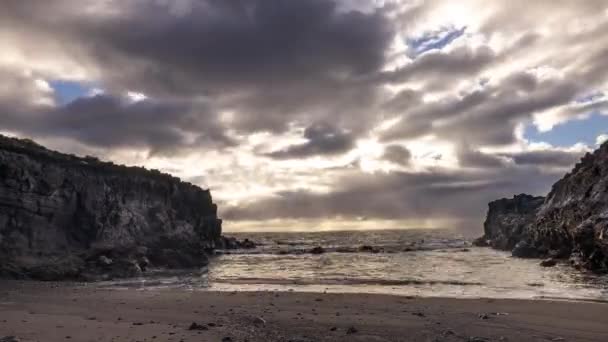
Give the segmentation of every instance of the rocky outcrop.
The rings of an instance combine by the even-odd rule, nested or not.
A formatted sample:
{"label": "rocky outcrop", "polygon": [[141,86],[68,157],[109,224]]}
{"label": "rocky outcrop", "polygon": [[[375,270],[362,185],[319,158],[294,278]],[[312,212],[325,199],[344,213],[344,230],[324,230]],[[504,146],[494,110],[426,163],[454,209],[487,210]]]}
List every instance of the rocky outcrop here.
{"label": "rocky outcrop", "polygon": [[256,243],[246,238],[242,241],[237,239],[234,237],[221,236],[216,243],[216,248],[226,250],[249,249],[254,249],[257,247]]}
{"label": "rocky outcrop", "polygon": [[520,241],[525,240],[525,236],[530,226],[535,220],[537,212],[544,201],[544,197],[536,197],[524,194],[514,196],[512,199],[502,199],[494,201],[490,203],[486,220],[484,223],[484,236],[474,242],[477,245],[488,245],[494,248],[504,250],[512,250]]}
{"label": "rocky outcrop", "polygon": [[[532,216],[529,211],[522,213],[518,220],[516,212],[507,210],[497,214],[491,209],[488,213],[484,238],[489,239],[491,245],[498,248],[509,249],[514,241],[526,243],[539,256],[547,256],[561,258],[569,258],[575,266],[595,271],[604,272],[608,270],[608,143],[604,143],[594,154],[586,154],[570,173],[553,185],[552,190]],[[501,217],[514,217],[509,220],[501,220]],[[505,239],[503,232],[507,234]]]}
{"label": "rocky outcrop", "polygon": [[120,166],[91,157],[82,158],[51,151],[31,141],[0,136],[0,277],[29,278],[46,280],[87,279],[134,276],[152,267],[190,268],[204,265],[207,261],[206,253],[214,248],[221,233],[221,221],[217,216],[217,206],[213,204],[210,192],[166,174],[137,167]]}

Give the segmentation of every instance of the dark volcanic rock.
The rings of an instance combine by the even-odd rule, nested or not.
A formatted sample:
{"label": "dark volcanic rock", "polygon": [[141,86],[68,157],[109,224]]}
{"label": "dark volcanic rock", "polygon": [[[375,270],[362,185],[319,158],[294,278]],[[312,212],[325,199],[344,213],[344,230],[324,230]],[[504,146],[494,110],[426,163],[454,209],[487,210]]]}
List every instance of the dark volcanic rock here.
{"label": "dark volcanic rock", "polygon": [[240,249],[254,249],[257,247],[256,243],[246,238],[246,239],[240,241],[234,237],[221,236],[218,240],[216,246],[219,249],[231,250]]}
{"label": "dark volcanic rock", "polygon": [[324,248],[320,246],[313,247],[310,251],[311,254],[321,254],[325,253],[325,249]]}
{"label": "dark volcanic rock", "polygon": [[540,266],[545,267],[552,267],[556,265],[557,265],[557,261],[555,259],[551,258],[547,259],[546,259],[542,261],[541,260]]}
{"label": "dark volcanic rock", "polygon": [[208,330],[208,327],[204,325],[199,324],[195,322],[194,322],[189,326],[188,330]]}
{"label": "dark volcanic rock", "polygon": [[475,241],[475,244],[479,246],[488,245],[497,249],[506,250],[511,250],[521,241],[526,239],[527,231],[530,225],[534,223],[536,215],[545,198],[541,197],[535,197],[524,194],[514,196],[512,199],[501,199],[490,203],[489,208],[484,226],[484,236]]}
{"label": "dark volcanic rock", "polygon": [[256,244],[252,241],[246,238],[240,243],[241,247],[241,248],[246,249],[254,249],[256,248]]}
{"label": "dark volcanic rock", "polygon": [[[515,200],[503,200],[491,203],[486,222],[484,239],[489,241],[494,248],[508,249],[522,240],[540,256],[549,256],[555,258],[569,258],[574,266],[600,272],[608,271],[608,142],[604,144],[592,154],[586,154],[570,173],[554,184],[551,191],[543,202],[539,205],[540,198],[516,196]],[[497,202],[503,203],[497,206]]]}
{"label": "dark volcanic rock", "polygon": [[204,190],[166,174],[137,167],[127,167],[100,161],[92,157],[81,158],[51,151],[28,140],[14,139],[0,136],[0,276],[18,278],[50,280],[123,277],[136,276],[150,266],[162,266],[187,268],[201,266],[207,263],[206,251],[211,250],[221,233],[221,221],[217,217],[217,209],[208,190]]}
{"label": "dark volcanic rock", "polygon": [[539,212],[535,226],[530,234],[532,239],[541,249],[546,251],[561,250],[570,250],[571,259],[579,260],[581,267],[597,271],[608,271],[608,143],[604,143],[599,149],[592,154],[587,154],[575,167],[572,171],[554,185],[545,202]]}
{"label": "dark volcanic rock", "polygon": [[373,246],[367,245],[363,245],[359,247],[359,251],[361,252],[374,253],[379,253],[380,251],[381,250]]}
{"label": "dark volcanic rock", "polygon": [[526,241],[519,241],[512,250],[512,256],[513,256],[521,258],[536,258],[540,256],[542,256],[541,255],[537,249],[528,242]]}

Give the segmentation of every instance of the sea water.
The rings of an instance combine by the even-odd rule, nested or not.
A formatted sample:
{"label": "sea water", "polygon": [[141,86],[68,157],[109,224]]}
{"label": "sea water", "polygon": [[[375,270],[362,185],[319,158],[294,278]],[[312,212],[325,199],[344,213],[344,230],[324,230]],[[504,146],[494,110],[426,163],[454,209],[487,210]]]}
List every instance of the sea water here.
{"label": "sea water", "polygon": [[[554,267],[540,267],[539,260],[514,258],[507,252],[471,246],[470,240],[451,230],[419,230],[347,231],[304,233],[273,233],[229,234],[241,239],[247,238],[256,242],[258,247],[251,250],[228,251],[213,257],[207,269],[194,272],[172,272],[158,271],[142,279],[108,283],[104,285],[137,287],[142,289],[179,288],[187,290],[246,291],[285,291],[375,293],[432,297],[483,298],[567,299],[608,301],[608,277],[579,271],[564,262]],[[326,251],[321,254],[310,254],[310,250],[318,245]],[[369,251],[361,246],[371,246],[374,252]]]}

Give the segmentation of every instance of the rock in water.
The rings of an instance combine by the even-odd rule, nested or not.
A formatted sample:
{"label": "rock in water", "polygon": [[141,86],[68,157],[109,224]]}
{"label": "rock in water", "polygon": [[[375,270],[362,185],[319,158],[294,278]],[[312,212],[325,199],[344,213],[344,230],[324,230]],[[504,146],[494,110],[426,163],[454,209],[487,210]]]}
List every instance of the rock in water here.
{"label": "rock in water", "polygon": [[325,253],[325,249],[324,248],[320,246],[313,247],[310,251],[311,254],[315,254],[317,255]]}
{"label": "rock in water", "polygon": [[528,248],[534,249],[538,257],[548,256],[563,258],[569,257],[574,266],[600,272],[608,271],[608,141],[593,153],[585,155],[570,173],[554,184],[551,191],[545,199],[524,195],[520,195],[511,200],[502,200],[491,203],[484,229],[485,233],[483,238],[490,241],[491,246],[502,249],[514,248],[519,242],[524,241]]}
{"label": "rock in water", "polygon": [[31,141],[0,136],[0,276],[16,278],[51,280],[135,276],[148,266],[162,266],[186,268],[202,266],[207,262],[206,251],[212,250],[221,233],[221,221],[217,216],[217,207],[212,201],[210,192],[166,174],[138,167],[124,167],[90,157],[82,158],[51,151]]}

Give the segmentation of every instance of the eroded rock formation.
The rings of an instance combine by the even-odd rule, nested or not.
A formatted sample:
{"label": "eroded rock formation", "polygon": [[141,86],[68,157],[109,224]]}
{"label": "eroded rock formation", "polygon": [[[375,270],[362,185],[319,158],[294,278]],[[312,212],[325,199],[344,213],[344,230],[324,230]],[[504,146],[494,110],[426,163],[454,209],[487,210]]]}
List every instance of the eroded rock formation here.
{"label": "eroded rock formation", "polygon": [[133,276],[152,266],[183,268],[202,266],[207,262],[206,252],[214,248],[221,235],[221,221],[217,216],[217,207],[212,201],[210,192],[166,174],[137,167],[127,167],[100,161],[92,157],[81,158],[52,151],[30,141],[0,136],[0,276],[5,277],[51,280],[68,279],[90,279]]}
{"label": "eroded rock formation", "polygon": [[481,245],[485,244],[497,249],[506,250],[511,250],[521,241],[525,239],[525,235],[528,230],[530,225],[534,223],[538,210],[544,201],[544,197],[536,197],[524,194],[520,194],[511,199],[502,199],[494,201],[490,203],[486,220],[484,223],[484,236],[475,243]]}
{"label": "eroded rock formation", "polygon": [[[585,155],[570,173],[554,184],[551,191],[545,199],[524,195],[520,195],[510,200],[502,200],[491,203],[484,229],[485,235],[476,242],[480,244],[486,241],[493,247],[501,249],[513,249],[520,243],[538,257],[547,256],[562,258],[569,257],[574,266],[604,272],[608,270],[608,143],[604,143],[595,153]],[[516,248],[513,254],[519,254]]]}

